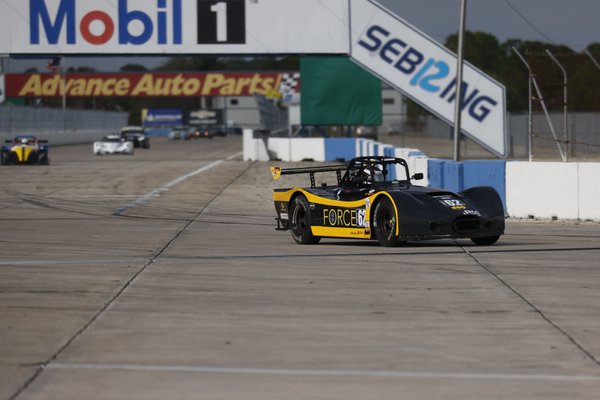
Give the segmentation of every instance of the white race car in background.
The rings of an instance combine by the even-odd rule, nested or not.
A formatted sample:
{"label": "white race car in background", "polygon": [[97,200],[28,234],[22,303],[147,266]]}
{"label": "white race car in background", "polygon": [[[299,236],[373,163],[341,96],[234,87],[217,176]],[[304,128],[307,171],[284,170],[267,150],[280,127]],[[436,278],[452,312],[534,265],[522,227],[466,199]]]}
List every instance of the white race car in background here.
{"label": "white race car in background", "polygon": [[123,138],[119,135],[108,135],[101,140],[94,142],[93,147],[94,155],[115,154],[125,154],[132,155],[134,152],[134,143]]}

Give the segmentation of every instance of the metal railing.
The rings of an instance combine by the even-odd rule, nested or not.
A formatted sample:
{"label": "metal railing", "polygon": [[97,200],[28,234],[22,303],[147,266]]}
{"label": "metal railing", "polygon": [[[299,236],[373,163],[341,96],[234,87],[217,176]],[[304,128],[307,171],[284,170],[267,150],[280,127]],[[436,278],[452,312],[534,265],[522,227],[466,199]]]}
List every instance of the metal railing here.
{"label": "metal railing", "polygon": [[78,110],[34,107],[0,106],[0,139],[3,141],[19,134],[31,134],[50,141],[54,144],[64,144],[90,142],[96,140],[109,133],[114,133],[127,124],[128,114],[123,112],[87,110]]}

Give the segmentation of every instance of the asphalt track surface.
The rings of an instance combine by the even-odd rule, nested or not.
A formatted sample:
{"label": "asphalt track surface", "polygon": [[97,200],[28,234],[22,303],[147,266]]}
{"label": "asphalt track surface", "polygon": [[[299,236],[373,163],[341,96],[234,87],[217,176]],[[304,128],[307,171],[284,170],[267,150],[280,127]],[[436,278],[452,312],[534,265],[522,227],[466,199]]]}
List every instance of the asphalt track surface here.
{"label": "asphalt track surface", "polygon": [[506,235],[493,247],[477,247],[468,242],[446,240],[414,243],[398,248],[383,248],[373,242],[326,239],[314,246],[297,246],[287,232],[275,232],[271,188],[305,183],[300,176],[272,182],[267,163],[241,162],[241,137],[185,142],[154,139],[150,150],[138,149],[133,156],[93,156],[90,144],[52,148],[50,166],[7,166],[0,169],[0,399],[419,399],[599,399],[600,387],[600,224],[594,223],[509,221]]}

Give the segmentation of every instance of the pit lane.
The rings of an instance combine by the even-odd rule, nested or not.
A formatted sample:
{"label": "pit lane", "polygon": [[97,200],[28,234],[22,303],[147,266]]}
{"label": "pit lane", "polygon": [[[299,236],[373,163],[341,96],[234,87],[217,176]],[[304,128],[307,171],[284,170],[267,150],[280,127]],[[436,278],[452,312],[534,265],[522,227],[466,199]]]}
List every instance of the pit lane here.
{"label": "pit lane", "polygon": [[300,176],[272,182],[267,163],[241,162],[241,137],[185,142],[153,138],[151,150],[137,149],[133,156],[93,156],[90,144],[51,148],[49,166],[12,166],[0,168],[0,398],[37,399],[176,399],[437,398],[596,398],[600,387],[600,278],[600,231],[598,223],[511,221],[498,245],[477,248],[468,241],[430,241],[389,249],[370,242],[328,239],[315,246],[297,246],[288,234],[275,231],[270,190],[277,185],[306,184]]}

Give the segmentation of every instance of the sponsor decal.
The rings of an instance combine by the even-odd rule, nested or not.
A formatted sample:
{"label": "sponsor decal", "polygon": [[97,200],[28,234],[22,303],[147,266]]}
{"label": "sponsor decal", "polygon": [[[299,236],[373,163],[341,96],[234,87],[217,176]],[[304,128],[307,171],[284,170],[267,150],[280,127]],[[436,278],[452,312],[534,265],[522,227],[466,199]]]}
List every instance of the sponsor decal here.
{"label": "sponsor decal", "polygon": [[117,54],[179,54],[187,56],[191,54],[249,54],[348,54],[349,0],[100,0],[1,0],[0,5],[0,27],[5,28],[0,36],[0,53],[13,54],[102,54],[106,55]]}
{"label": "sponsor decal", "polygon": [[176,109],[143,109],[143,126],[154,126],[177,125],[181,125],[183,121],[183,114],[182,110]]}
{"label": "sponsor decal", "polygon": [[237,96],[251,96],[256,93],[262,94],[276,90],[282,79],[284,72],[249,72],[245,73],[120,73],[113,74],[101,73],[79,73],[67,74],[65,78],[58,74],[6,74],[6,96],[11,97],[53,97],[65,95],[72,97],[110,97],[114,96],[135,97],[144,97],[149,96],[158,97]]}
{"label": "sponsor decal", "polygon": [[189,118],[188,123],[192,125],[212,125],[222,123],[223,119],[223,115],[222,110],[197,110],[189,112]]}
{"label": "sponsor decal", "polygon": [[462,111],[462,131],[497,154],[502,155],[506,154],[505,131],[505,87],[467,62],[464,65],[461,100],[456,93],[456,70],[457,60],[455,54],[397,16],[380,7],[375,0],[349,0],[352,7],[351,18],[351,56],[354,61],[386,81],[391,85],[427,109],[452,125],[455,117],[455,109],[457,101]]}
{"label": "sponsor decal", "polygon": [[289,218],[288,213],[280,213],[280,218],[283,220],[288,220]]}
{"label": "sponsor decal", "polygon": [[30,40],[30,45],[39,45],[44,41],[50,44],[57,44],[62,41],[68,45],[75,45],[82,41],[92,45],[103,45],[115,39],[120,45],[142,45],[152,41],[157,44],[182,44],[182,0],[159,0],[145,3],[143,11],[129,5],[136,1],[118,0],[115,5],[111,2],[94,2],[94,7],[104,6],[104,9],[91,9],[87,6],[83,12],[78,9],[84,3],[73,0],[62,0],[58,2],[45,0],[29,0]]}
{"label": "sponsor decal", "polygon": [[278,180],[280,178],[281,174],[281,167],[276,166],[272,166],[271,169],[271,173],[274,180]]}
{"label": "sponsor decal", "polygon": [[481,217],[481,213],[479,211],[475,210],[464,210],[463,213],[463,215],[477,216]]}
{"label": "sponsor decal", "polygon": [[323,222],[325,226],[334,227],[343,227],[364,228],[366,225],[366,209],[352,209],[330,208],[325,208],[323,211]]}
{"label": "sponsor decal", "polygon": [[[151,2],[135,0],[119,0],[115,2],[94,2],[93,8],[81,1],[69,0],[52,1],[48,0],[29,0],[29,15],[30,19],[29,40],[31,45],[38,45],[42,43],[76,45],[82,42],[99,46],[115,41],[120,45],[134,45],[139,46],[149,43],[161,45],[181,45],[183,41],[183,9],[182,0],[156,0]],[[197,0],[195,6],[197,13],[196,20],[198,44],[246,44],[245,0]]]}
{"label": "sponsor decal", "polygon": [[[197,44],[246,44],[245,0],[231,0],[225,1],[221,0],[217,1],[197,0],[197,28]],[[258,2],[254,0],[254,5]]]}
{"label": "sponsor decal", "polygon": [[[379,25],[372,25],[366,31],[365,36],[360,39],[358,44],[370,52],[377,54],[382,61],[393,66],[398,73],[410,76],[409,85],[420,89],[425,92],[436,94],[448,103],[454,103],[456,96],[456,78],[451,75],[451,69],[448,62],[427,56],[426,52],[412,46],[400,38],[393,36],[391,32]],[[487,118],[493,108],[497,106],[498,101],[483,93],[478,88],[470,89],[468,82],[462,81],[464,95],[461,106],[463,110],[467,109],[469,114],[475,121],[482,122]]]}

